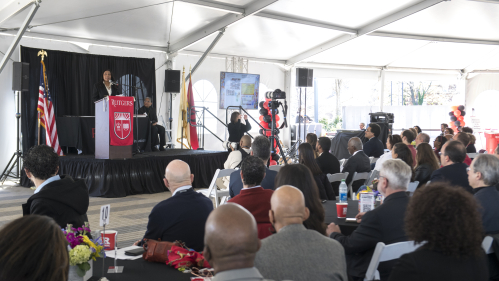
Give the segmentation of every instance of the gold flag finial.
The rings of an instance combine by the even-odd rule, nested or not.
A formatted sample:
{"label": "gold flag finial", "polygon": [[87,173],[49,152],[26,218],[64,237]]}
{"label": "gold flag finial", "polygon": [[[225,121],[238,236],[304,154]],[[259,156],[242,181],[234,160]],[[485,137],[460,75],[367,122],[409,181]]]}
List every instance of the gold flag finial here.
{"label": "gold flag finial", "polygon": [[41,56],[41,60],[43,61],[45,56],[48,56],[47,52],[43,50],[40,50],[37,55],[37,56]]}

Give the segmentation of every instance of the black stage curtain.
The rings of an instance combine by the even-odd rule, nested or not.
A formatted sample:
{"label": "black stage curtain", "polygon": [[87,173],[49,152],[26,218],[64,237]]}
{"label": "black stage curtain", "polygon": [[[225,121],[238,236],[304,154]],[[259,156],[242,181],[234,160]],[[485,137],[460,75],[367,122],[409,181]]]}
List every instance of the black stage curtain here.
{"label": "black stage curtain", "polygon": [[70,175],[74,178],[84,179],[88,187],[90,196],[97,197],[110,197],[112,198],[138,194],[163,192],[168,190],[164,184],[163,180],[166,166],[173,160],[179,159],[186,162],[190,166],[191,172],[194,176],[193,188],[206,188],[210,184],[216,169],[223,169],[223,166],[228,156],[228,152],[214,152],[183,149],[172,149],[161,152],[138,154],[132,158],[126,159],[118,159],[108,160],[96,159],[92,156],[70,156],[60,157],[60,174]]}
{"label": "black stage curtain", "polygon": [[336,156],[338,160],[347,159],[351,156],[348,151],[347,146],[349,139],[353,137],[358,137],[362,140],[365,139],[365,130],[338,130],[336,136],[332,140],[331,149],[331,153]]}
{"label": "black stage curtain", "polygon": [[[71,116],[94,116],[94,103],[92,99],[92,90],[95,83],[102,81],[102,74],[107,69],[112,70],[112,81],[119,80],[121,93],[130,96],[137,94],[140,108],[143,104],[143,98],[147,96],[152,97],[154,107],[156,108],[155,91],[156,84],[155,75],[155,59],[120,57],[87,54],[50,50],[45,50],[48,54],[44,60],[48,77],[48,83],[55,110],[56,117]],[[22,93],[21,118],[21,128],[23,139],[23,149],[25,153],[37,143],[37,110],[40,70],[41,66],[40,59],[37,55],[40,49],[21,46],[21,62],[30,63],[29,72],[30,79],[29,84],[29,91]],[[29,181],[24,174],[21,183],[24,187],[29,185]],[[43,129],[42,131],[41,143],[45,143]],[[142,90],[134,90],[131,86],[137,86]],[[130,86],[123,86],[124,83]]]}

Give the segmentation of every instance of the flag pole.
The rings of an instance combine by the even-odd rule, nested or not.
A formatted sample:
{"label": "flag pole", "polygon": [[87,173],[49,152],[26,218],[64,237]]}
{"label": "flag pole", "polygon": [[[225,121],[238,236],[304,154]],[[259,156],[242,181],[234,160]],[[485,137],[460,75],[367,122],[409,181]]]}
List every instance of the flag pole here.
{"label": "flag pole", "polygon": [[[181,109],[182,114],[182,118],[181,135],[181,149],[183,149],[184,143],[183,145],[184,131],[184,118],[185,114],[183,109]],[[185,74],[185,66],[183,69],[183,78]],[[182,93],[181,94],[182,96]]]}
{"label": "flag pole", "polygon": [[37,112],[38,122],[38,145],[40,145],[40,135],[41,131],[40,118],[40,112]]}

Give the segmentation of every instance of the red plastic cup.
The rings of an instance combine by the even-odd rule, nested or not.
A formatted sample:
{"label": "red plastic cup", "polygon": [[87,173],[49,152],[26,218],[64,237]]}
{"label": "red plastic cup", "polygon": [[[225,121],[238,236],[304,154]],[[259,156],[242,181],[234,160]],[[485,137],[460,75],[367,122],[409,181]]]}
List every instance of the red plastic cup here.
{"label": "red plastic cup", "polygon": [[114,250],[116,241],[117,233],[117,231],[111,230],[106,230],[106,232],[105,233],[101,232],[101,237],[103,242],[104,248],[104,250]]}
{"label": "red plastic cup", "polygon": [[337,213],[337,217],[340,218],[346,218],[347,213],[348,203],[336,203]]}

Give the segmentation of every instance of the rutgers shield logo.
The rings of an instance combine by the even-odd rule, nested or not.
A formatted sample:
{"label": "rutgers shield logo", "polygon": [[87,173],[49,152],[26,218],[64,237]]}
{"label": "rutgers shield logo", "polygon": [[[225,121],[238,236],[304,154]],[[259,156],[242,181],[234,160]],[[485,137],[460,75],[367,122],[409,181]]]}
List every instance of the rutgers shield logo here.
{"label": "rutgers shield logo", "polygon": [[114,115],[114,130],[115,134],[118,138],[122,140],[126,139],[129,135],[131,131],[131,126],[130,113],[126,112],[115,112]]}

